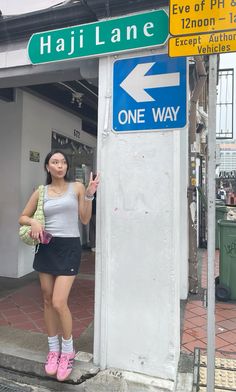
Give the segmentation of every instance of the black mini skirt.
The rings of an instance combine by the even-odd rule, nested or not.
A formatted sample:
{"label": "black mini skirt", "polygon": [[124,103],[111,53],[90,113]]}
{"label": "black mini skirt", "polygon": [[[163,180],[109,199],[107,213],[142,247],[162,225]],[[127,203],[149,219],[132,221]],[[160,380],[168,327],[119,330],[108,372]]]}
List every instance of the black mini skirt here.
{"label": "black mini skirt", "polygon": [[53,237],[49,243],[50,244],[40,244],[36,250],[35,259],[34,257],[33,267],[35,271],[46,273],[57,276],[61,275],[66,276],[78,275],[81,258],[81,248],[80,237]]}

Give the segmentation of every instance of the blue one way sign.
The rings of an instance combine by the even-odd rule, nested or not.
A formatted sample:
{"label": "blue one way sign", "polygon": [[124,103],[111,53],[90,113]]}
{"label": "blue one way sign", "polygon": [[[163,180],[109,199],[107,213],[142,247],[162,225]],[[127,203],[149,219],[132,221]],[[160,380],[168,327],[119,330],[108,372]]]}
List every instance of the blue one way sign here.
{"label": "blue one way sign", "polygon": [[181,57],[179,58],[170,58],[166,55],[156,55],[118,60],[114,63],[113,76],[113,127],[114,131],[134,131],[157,130],[173,129],[185,127],[187,122],[186,87],[186,59]]}

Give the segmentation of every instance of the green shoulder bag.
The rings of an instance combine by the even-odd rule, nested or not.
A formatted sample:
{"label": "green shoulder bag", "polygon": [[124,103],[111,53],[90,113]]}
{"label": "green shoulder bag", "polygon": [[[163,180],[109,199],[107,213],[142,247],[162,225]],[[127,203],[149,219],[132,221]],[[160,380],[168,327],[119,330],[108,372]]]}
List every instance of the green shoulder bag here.
{"label": "green shoulder bag", "polygon": [[[38,189],[39,191],[39,195],[37,207],[33,217],[34,218],[38,221],[44,226],[45,224],[45,220],[43,208],[44,195],[44,191],[45,189],[44,185],[40,185]],[[26,244],[32,246],[36,246],[41,241],[33,239],[30,235],[31,231],[31,226],[26,225],[22,225],[19,230],[19,236],[22,241]]]}

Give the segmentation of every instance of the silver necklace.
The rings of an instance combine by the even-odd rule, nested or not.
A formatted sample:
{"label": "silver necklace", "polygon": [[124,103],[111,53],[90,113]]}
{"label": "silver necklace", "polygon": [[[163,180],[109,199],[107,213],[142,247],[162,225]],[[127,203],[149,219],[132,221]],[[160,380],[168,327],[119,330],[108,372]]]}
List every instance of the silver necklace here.
{"label": "silver necklace", "polygon": [[53,193],[54,193],[59,195],[65,192],[65,185],[64,185],[61,191],[57,192],[59,191],[55,190],[51,185],[50,188]]}

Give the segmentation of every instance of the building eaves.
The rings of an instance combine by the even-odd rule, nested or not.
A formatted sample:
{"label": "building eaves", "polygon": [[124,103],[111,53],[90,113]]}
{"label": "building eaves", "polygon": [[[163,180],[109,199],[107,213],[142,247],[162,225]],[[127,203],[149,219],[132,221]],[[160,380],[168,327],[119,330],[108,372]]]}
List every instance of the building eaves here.
{"label": "building eaves", "polygon": [[0,19],[0,43],[6,43],[28,39],[33,33],[37,32],[50,30],[77,25],[94,22],[101,19],[119,16],[135,12],[140,12],[168,6],[169,1],[165,0],[155,1],[157,0],[123,0],[119,1],[115,0],[81,0],[74,2],[72,1],[64,5],[53,7],[38,11],[14,16],[5,17],[1,16]]}
{"label": "building eaves", "polygon": [[9,42],[27,39],[35,32],[51,30],[96,21],[95,16],[81,3],[76,3],[72,4],[69,4],[63,7],[54,7],[44,10],[39,11],[0,19],[0,43],[4,43]]}
{"label": "building eaves", "polygon": [[140,12],[142,11],[158,9],[162,7],[169,7],[169,0],[158,0],[160,1],[152,0],[118,0],[120,1],[114,0],[87,0],[86,2],[90,8],[94,10],[96,14],[98,19],[109,17],[113,17],[127,14],[135,12]]}

